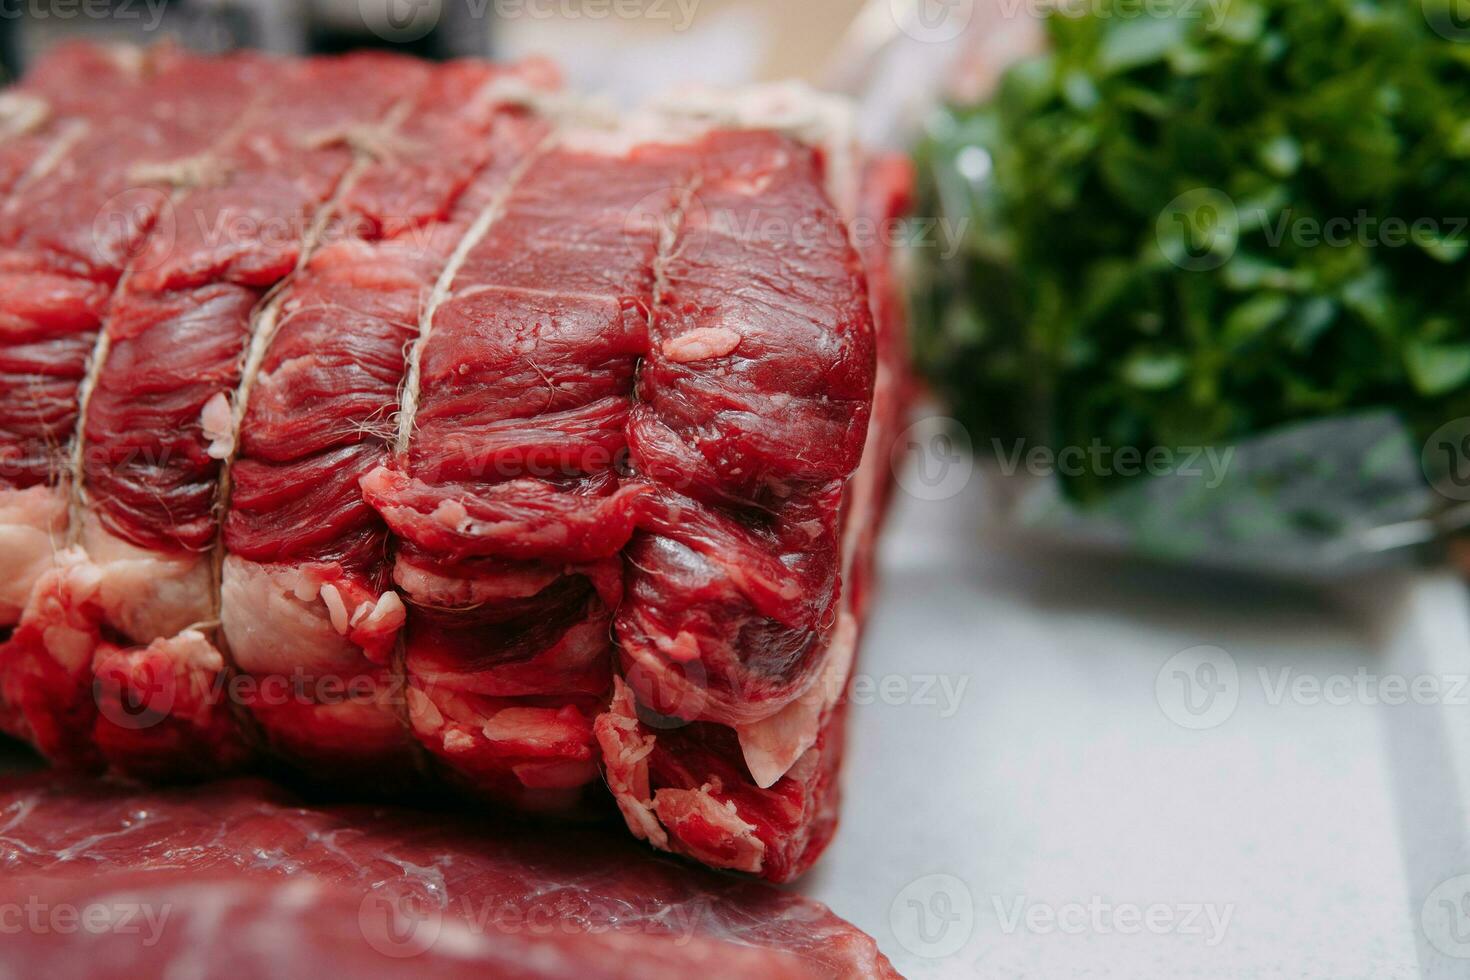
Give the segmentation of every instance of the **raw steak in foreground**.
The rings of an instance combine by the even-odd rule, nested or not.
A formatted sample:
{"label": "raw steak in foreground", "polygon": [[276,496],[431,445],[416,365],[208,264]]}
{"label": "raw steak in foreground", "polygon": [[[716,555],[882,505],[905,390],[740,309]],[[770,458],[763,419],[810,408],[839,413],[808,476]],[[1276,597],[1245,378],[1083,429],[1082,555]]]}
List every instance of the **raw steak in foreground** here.
{"label": "raw steak in foreground", "polygon": [[[446,781],[500,808],[566,816],[609,810],[607,789],[635,836],[710,865],[788,881],[815,861],[835,830],[846,689],[867,604],[873,550],[904,400],[901,292],[889,247],[908,198],[907,166],[863,155],[842,104],[790,86],[668,99],[625,118],[598,118],[563,94],[548,65],[429,64],[380,54],[298,60],[71,47],[56,53],[0,101],[0,724],[73,768],[179,781],[283,762],[314,780],[389,794]],[[73,91],[109,79],[97,102]]]}
{"label": "raw steak in foreground", "polygon": [[[151,791],[84,779],[39,774],[0,781],[0,902],[42,909],[47,927],[7,937],[1,975],[260,977],[339,975],[674,980],[701,975],[738,978],[897,978],[873,941],[818,904],[761,883],[728,878],[653,856],[626,839],[591,831],[531,835],[419,812],[381,808],[310,808],[296,805],[279,790],[258,780],[236,780],[198,788]],[[51,931],[50,909],[106,910],[110,927]]]}

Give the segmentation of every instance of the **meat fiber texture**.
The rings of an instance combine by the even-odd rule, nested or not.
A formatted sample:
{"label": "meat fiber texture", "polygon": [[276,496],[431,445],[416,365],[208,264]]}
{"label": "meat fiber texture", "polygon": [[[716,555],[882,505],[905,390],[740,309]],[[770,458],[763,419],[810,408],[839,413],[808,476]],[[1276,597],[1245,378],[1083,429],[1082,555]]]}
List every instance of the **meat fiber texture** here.
{"label": "meat fiber texture", "polygon": [[702,975],[736,978],[885,978],[898,976],[869,938],[816,903],[758,882],[742,881],[655,857],[625,838],[590,830],[567,830],[554,838],[426,813],[369,807],[307,808],[259,780],[234,780],[197,788],[161,791],[43,774],[0,781],[0,899],[7,935],[0,976],[190,977],[389,976],[544,978],[683,978]]}
{"label": "meat fiber texture", "polygon": [[[0,179],[7,175],[0,236],[0,551],[7,565],[0,600],[0,724],[67,766],[183,780],[283,762],[313,779],[392,794],[445,780],[501,809],[564,816],[596,815],[611,796],[635,836],[714,866],[786,881],[811,865],[834,831],[844,708],[904,394],[901,299],[885,228],[906,207],[907,167],[862,157],[841,104],[792,87],[682,96],[617,120],[564,96],[547,65],[426,64],[382,54],[289,61],[248,54],[213,60],[164,49],[118,52],[78,45],[53,55],[0,105]],[[66,96],[78,63],[117,77],[101,104]]]}

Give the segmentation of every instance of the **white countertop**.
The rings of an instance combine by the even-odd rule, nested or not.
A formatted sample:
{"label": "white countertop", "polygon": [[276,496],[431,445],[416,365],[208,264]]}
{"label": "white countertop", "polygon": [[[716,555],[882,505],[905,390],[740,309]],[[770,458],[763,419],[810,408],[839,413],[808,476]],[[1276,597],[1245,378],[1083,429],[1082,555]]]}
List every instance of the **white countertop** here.
{"label": "white countertop", "polygon": [[[1378,582],[1336,599],[1240,579],[1194,576],[1166,567],[1000,549],[980,530],[985,480],[977,473],[955,497],[925,501],[899,490],[882,552],[883,580],[858,670],[873,680],[852,716],[843,826],[830,852],[802,888],[876,936],[902,973],[912,977],[1375,977],[1470,977],[1470,885],[1465,814],[1465,760],[1470,758],[1470,690],[1451,690],[1470,668],[1462,589],[1450,579]],[[1397,695],[1391,677],[1428,675],[1440,684],[1439,705],[1383,704]],[[1211,710],[1192,715],[1180,700],[1191,677],[1218,688]],[[1204,688],[1191,689],[1196,711],[1206,706]],[[1412,639],[1415,627],[1436,637],[1427,645]]]}

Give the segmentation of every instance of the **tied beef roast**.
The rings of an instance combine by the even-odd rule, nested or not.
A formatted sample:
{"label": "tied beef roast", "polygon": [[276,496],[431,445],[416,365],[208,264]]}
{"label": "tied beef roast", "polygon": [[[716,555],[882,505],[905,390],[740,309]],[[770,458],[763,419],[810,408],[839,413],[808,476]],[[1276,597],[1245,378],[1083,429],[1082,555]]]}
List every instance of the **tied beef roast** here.
{"label": "tied beef roast", "polygon": [[[381,54],[289,61],[251,54],[209,59],[163,48],[144,52],[63,47],[0,101],[0,532],[6,573],[0,591],[0,724],[64,765],[164,779],[194,778],[279,761],[314,779],[392,792],[443,779],[502,808],[534,813],[595,814],[610,794],[637,837],[709,864],[785,881],[807,868],[831,838],[844,702],[868,595],[874,539],[887,494],[889,451],[904,408],[902,305],[886,228],[907,206],[905,164],[863,156],[842,105],[791,86],[677,96],[616,119],[566,97],[548,65],[427,64]],[[112,82],[96,101],[77,95],[84,71]]]}

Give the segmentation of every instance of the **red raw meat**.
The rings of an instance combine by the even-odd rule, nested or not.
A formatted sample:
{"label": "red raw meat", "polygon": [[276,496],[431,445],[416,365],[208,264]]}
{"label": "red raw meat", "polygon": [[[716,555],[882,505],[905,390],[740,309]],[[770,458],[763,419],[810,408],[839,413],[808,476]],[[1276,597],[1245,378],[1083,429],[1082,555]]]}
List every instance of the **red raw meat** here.
{"label": "red raw meat", "polygon": [[[0,95],[0,194],[7,197],[22,187],[48,176],[76,143],[113,119],[132,101],[137,99],[146,74],[145,63],[132,51],[79,44],[57,47],[19,84]],[[87,86],[77,86],[78,78],[86,78]]]}
{"label": "red raw meat", "polygon": [[556,80],[544,66],[530,64],[517,73],[466,63],[438,71],[417,101],[397,138],[403,149],[360,176],[342,207],[359,234],[321,250],[281,294],[277,327],[267,342],[240,430],[241,451],[233,466],[222,575],[222,628],[236,667],[258,682],[247,701],[271,746],[293,762],[357,782],[366,773],[410,779],[419,771],[412,741],[400,720],[402,697],[390,668],[405,609],[392,587],[387,527],[360,495],[359,478],[388,459],[408,348],[418,334],[420,314],[458,241],[547,129],[546,123],[486,94],[517,82],[550,91]]}
{"label": "red raw meat", "polygon": [[300,807],[267,784],[239,780],[192,790],[142,793],[118,785],[34,776],[0,782],[0,906],[46,916],[59,906],[110,909],[115,927],[96,932],[40,930],[6,939],[5,967],[19,975],[159,976],[176,971],[202,977],[345,975],[490,976],[512,978],[683,978],[702,974],[733,978],[897,978],[871,939],[815,902],[758,883],[727,878],[651,856],[630,843],[598,832],[567,830],[550,837],[408,810]]}
{"label": "red raw meat", "polygon": [[[239,382],[248,343],[270,307],[265,294],[318,241],[323,211],[362,154],[353,144],[390,134],[397,121],[390,112],[425,81],[429,70],[415,62],[383,56],[282,63],[252,57],[253,77],[235,73],[222,94],[192,91],[193,76],[170,79],[186,89],[184,119],[196,114],[225,120],[225,129],[197,148],[125,170],[123,180],[154,180],[171,191],[151,190],[151,217],[122,272],[81,389],[68,541],[82,543],[88,561],[73,567],[67,595],[90,588],[79,610],[95,620],[91,672],[99,680],[56,693],[63,710],[74,718],[95,695],[97,711],[90,741],[52,754],[79,765],[105,764],[142,773],[209,774],[236,767],[249,759],[251,746],[234,725],[230,705],[206,695],[227,680],[225,661],[211,640],[218,614],[214,547],[222,436],[232,430],[231,396]],[[88,657],[79,647],[60,650],[48,641],[45,619],[25,624],[12,642],[22,660],[68,661],[68,675]],[[68,207],[45,202],[24,230],[31,237],[55,220],[54,240],[66,241],[81,224]],[[110,238],[93,238],[99,256],[123,256]],[[292,100],[290,92],[314,90],[322,99]],[[191,747],[168,764],[169,746]],[[43,579],[37,591],[43,604],[52,583]]]}
{"label": "red raw meat", "polygon": [[[57,598],[90,600],[95,583],[81,573],[64,582],[60,570],[48,574],[56,548],[79,532],[70,517],[81,389],[112,292],[170,197],[159,172],[173,161],[198,159],[212,149],[266,79],[265,59],[255,54],[205,60],[166,47],[142,53],[66,46],[42,63],[22,90],[55,108],[62,136],[29,166],[0,209],[0,445],[0,537],[9,565],[0,588],[0,632],[16,625],[29,602],[32,622],[0,657],[0,727],[27,738],[58,760],[87,764],[98,758],[89,730],[91,663],[83,642],[100,607],[85,604],[59,609]],[[45,649],[44,634],[59,618],[66,627],[67,649]],[[49,597],[30,600],[31,588],[50,575]]]}
{"label": "red raw meat", "polygon": [[[0,720],[60,762],[166,779],[196,778],[279,758],[317,779],[390,793],[445,777],[472,793],[518,810],[580,815],[609,809],[604,783],[635,835],[708,864],[787,881],[812,864],[834,831],[845,689],[855,654],[888,480],[888,453],[904,408],[902,304],[885,237],[853,231],[903,214],[910,175],[901,163],[865,163],[834,102],[783,86],[720,97],[693,95],[599,126],[568,105],[547,66],[428,65],[385,56],[221,62],[160,55],[156,75],[223,72],[238,106],[228,129],[197,134],[190,153],[140,155],[128,178],[155,181],[152,209],[125,240],[102,237],[61,273],[72,293],[29,280],[0,295],[0,316],[40,321],[69,347],[41,352],[32,373],[62,376],[32,482],[0,490],[0,539],[21,538],[14,635],[0,646]],[[76,210],[48,198],[12,231],[21,252],[49,255],[83,237]],[[0,428],[31,411],[19,392],[0,392]],[[169,118],[203,117],[186,86]]]}
{"label": "red raw meat", "polygon": [[[701,720],[685,725],[678,717],[704,705],[705,650],[692,664],[700,669],[698,686],[655,680],[653,695],[674,708],[660,716],[641,710],[632,690],[620,681],[610,709],[597,723],[609,783],[632,832],[660,847],[683,853],[709,864],[760,873],[781,881],[803,872],[825,848],[835,830],[839,795],[836,779],[843,749],[846,686],[868,602],[877,534],[890,486],[889,459],[908,405],[904,299],[890,253],[893,225],[908,212],[912,175],[907,161],[893,157],[875,160],[864,178],[855,227],[868,229],[859,243],[869,275],[869,294],[877,329],[876,383],[862,463],[843,493],[843,510],[829,519],[840,522],[842,592],[835,626],[825,634],[815,661],[818,677],[777,713],[743,729]],[[733,577],[749,574],[739,563],[727,560],[734,546],[710,550],[711,562],[726,561]],[[689,528],[671,520],[669,530],[676,535],[691,535]],[[690,507],[682,520],[695,521],[701,512]],[[649,597],[657,603],[658,591],[648,588]],[[641,573],[650,566],[634,561]],[[674,574],[690,572],[676,564]]]}

